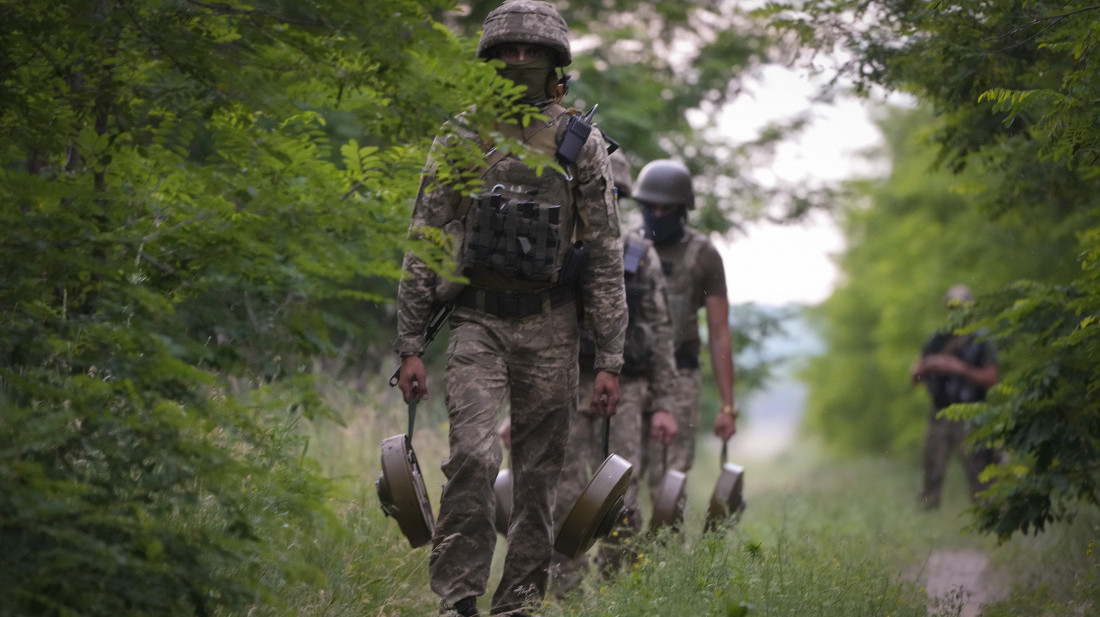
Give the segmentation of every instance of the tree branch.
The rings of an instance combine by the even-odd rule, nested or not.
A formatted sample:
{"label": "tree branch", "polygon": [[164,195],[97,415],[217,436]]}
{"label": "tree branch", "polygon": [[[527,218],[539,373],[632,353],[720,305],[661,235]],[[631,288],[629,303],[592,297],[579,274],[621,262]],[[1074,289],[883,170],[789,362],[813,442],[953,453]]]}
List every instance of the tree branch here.
{"label": "tree branch", "polygon": [[1100,4],[1098,4],[1058,14],[1045,16],[1034,19],[1029,23],[1011,30],[1006,33],[999,36],[998,39],[1004,39],[1012,36],[1022,31],[1045,22],[1050,22],[1046,27],[1033,35],[1004,49],[1012,49],[1033,40],[1040,35],[1056,25],[1065,18],[1081,13],[1096,10],[1100,10]]}
{"label": "tree branch", "polygon": [[154,231],[141,238],[141,243],[143,244],[151,241],[162,235],[172,232],[198,220],[206,218],[204,215],[195,215],[168,228]]}

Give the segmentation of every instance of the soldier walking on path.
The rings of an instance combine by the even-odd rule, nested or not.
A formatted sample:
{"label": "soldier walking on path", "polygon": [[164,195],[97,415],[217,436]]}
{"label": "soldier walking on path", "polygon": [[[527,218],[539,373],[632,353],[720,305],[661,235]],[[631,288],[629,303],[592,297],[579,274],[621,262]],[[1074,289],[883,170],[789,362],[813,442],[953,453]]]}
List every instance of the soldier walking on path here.
{"label": "soldier walking on path", "polygon": [[733,399],[734,377],[732,341],[729,324],[729,304],[723,263],[715,246],[705,235],[687,226],[688,212],[694,208],[695,200],[690,172],[683,164],[672,160],[654,160],[643,167],[636,179],[633,198],[642,207],[644,236],[653,242],[661,262],[668,288],[670,312],[673,326],[675,371],[671,377],[674,403],[671,410],[679,431],[664,453],[661,446],[651,441],[647,443],[643,467],[652,495],[657,493],[666,467],[687,473],[693,465],[696,433],[699,423],[702,380],[700,369],[701,338],[698,321],[699,309],[705,309],[708,345],[716,385],[722,406],[712,430],[724,443],[735,434],[738,411]]}
{"label": "soldier walking on path", "polygon": [[[910,371],[913,383],[923,383],[928,390],[931,400],[923,454],[923,486],[920,498],[921,505],[927,509],[939,508],[947,466],[953,453],[958,452],[967,480],[971,499],[987,486],[978,477],[986,466],[996,462],[997,454],[993,449],[977,448],[965,443],[972,428],[964,421],[950,419],[942,415],[942,410],[955,403],[971,403],[985,400],[987,390],[997,383],[1000,378],[995,349],[991,343],[982,339],[976,334],[961,335],[948,332],[936,332],[922,347],[920,360],[913,364]],[[965,285],[955,285],[948,290],[945,300],[950,311],[974,300],[972,293]]]}
{"label": "soldier walking on path", "polygon": [[[627,297],[628,323],[623,366],[619,380],[621,398],[614,418],[609,425],[608,450],[627,460],[635,469],[639,469],[645,442],[651,438],[668,444],[676,433],[675,422],[668,410],[672,406],[669,376],[674,373],[671,323],[664,275],[652,244],[637,231],[624,237],[624,277]],[[583,401],[591,390],[594,377],[595,346],[593,336],[584,328],[581,336],[579,401],[566,451],[566,459],[559,484],[554,517],[556,525],[561,525],[607,455],[604,451],[605,418],[585,408]],[[639,474],[632,474],[623,502],[625,517],[599,545],[598,560],[602,571],[609,572],[619,566],[630,549],[624,544],[642,529],[643,518],[638,501]],[[555,551],[551,571],[551,589],[559,598],[576,587],[587,572],[589,560],[585,553],[572,560]],[[628,161],[619,150],[610,156],[618,197],[627,197],[631,194],[632,180]],[[651,399],[655,411],[648,434],[643,432],[643,413]],[[506,446],[510,445],[510,427],[506,421],[500,432]]]}
{"label": "soldier walking on path", "polygon": [[[406,401],[428,397],[429,385],[422,359],[425,328],[436,302],[454,302],[443,385],[449,420],[449,455],[441,466],[446,477],[429,562],[430,586],[441,599],[440,615],[478,615],[477,600],[486,590],[495,543],[493,482],[503,458],[496,423],[505,405],[510,409],[514,503],[502,578],[490,604],[492,615],[524,615],[541,602],[547,587],[554,535],[552,510],[570,424],[577,405],[578,293],[597,344],[591,402],[594,414],[616,413],[626,317],[621,240],[606,142],[598,130],[571,132],[569,141],[562,138],[578,118],[560,104],[563,79],[554,72],[572,62],[566,22],[551,4],[534,0],[512,0],[487,15],[476,55],[504,61],[500,74],[526,88],[524,103],[537,107],[548,119],[520,127],[512,118],[500,118],[495,130],[547,155],[555,155],[567,174],[545,168],[541,175],[512,154],[483,143],[461,117],[448,123],[433,145],[411,220],[410,235],[433,238],[443,229],[462,229],[461,265],[469,283],[454,297],[441,296],[436,274],[414,254],[406,254],[398,294],[398,334],[394,349],[401,357],[399,384]],[[483,150],[483,192],[472,197],[436,180],[441,162],[435,158],[457,139]]]}

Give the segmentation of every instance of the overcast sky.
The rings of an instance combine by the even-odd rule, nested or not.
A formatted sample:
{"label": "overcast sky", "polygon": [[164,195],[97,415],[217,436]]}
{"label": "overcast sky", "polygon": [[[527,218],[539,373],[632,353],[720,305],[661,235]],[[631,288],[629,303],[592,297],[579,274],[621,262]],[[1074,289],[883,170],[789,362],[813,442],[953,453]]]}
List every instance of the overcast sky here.
{"label": "overcast sky", "polygon": [[[816,304],[828,297],[837,278],[837,271],[830,256],[844,249],[843,235],[826,215],[812,216],[809,224],[800,226],[757,225],[749,227],[747,236],[731,236],[732,241],[716,237],[726,268],[731,303],[753,302],[772,305],[795,303]],[[881,144],[881,135],[870,119],[862,102],[851,100],[834,105],[815,104],[813,125],[796,141],[781,147],[770,171],[776,178],[789,182],[816,180],[834,181],[877,171],[858,152]],[[723,124],[732,142],[742,142],[755,138],[757,130],[768,122],[801,113],[811,106],[812,85],[805,74],[776,66],[765,70],[760,80],[748,82],[745,93],[724,111]]]}

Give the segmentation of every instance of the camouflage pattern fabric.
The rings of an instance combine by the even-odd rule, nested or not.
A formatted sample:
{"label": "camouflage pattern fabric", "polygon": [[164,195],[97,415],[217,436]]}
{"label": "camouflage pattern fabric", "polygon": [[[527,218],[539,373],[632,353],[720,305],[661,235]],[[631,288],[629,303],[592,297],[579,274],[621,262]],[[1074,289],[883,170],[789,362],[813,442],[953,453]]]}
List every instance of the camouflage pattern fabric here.
{"label": "camouflage pattern fabric", "polygon": [[[606,459],[603,441],[605,426],[604,418],[590,412],[587,407],[594,375],[587,372],[582,374],[578,391],[580,407],[574,420],[566,450],[565,463],[558,486],[554,517],[555,525],[560,526],[565,519],[597,469]],[[620,399],[618,411],[609,421],[609,452],[623,457],[634,466],[630,484],[624,497],[624,505],[631,514],[613,533],[612,542],[622,541],[641,530],[642,519],[638,501],[637,471],[641,462],[642,448],[642,414],[648,394],[648,383],[644,377],[623,375],[620,379]],[[572,561],[555,551],[551,569],[552,591],[558,598],[574,589],[582,580],[588,569],[588,557],[583,554]],[[605,553],[605,558],[616,559],[612,556],[619,550],[601,546]]]}
{"label": "camouflage pattern fabric", "polygon": [[979,480],[979,474],[989,465],[997,462],[998,456],[995,450],[984,448],[976,448],[966,442],[971,429],[965,422],[937,416],[941,410],[932,407],[929,413],[929,418],[926,430],[923,454],[923,486],[920,498],[921,506],[930,509],[938,508],[940,504],[946,472],[952,453],[957,453],[967,480],[969,493],[972,499],[989,485]]}
{"label": "camouflage pattern fabric", "polygon": [[521,318],[498,318],[473,309],[458,308],[452,316],[445,387],[450,426],[450,455],[442,465],[447,481],[444,487],[429,566],[432,589],[448,601],[485,594],[495,540],[493,481],[502,461],[502,449],[496,432],[500,410],[506,398],[510,398],[512,426],[513,513],[502,580],[493,600],[494,610],[539,603],[545,592],[553,540],[552,506],[576,399],[562,394],[575,391],[578,369],[575,307],[568,305],[544,314]]}
{"label": "camouflage pattern fabric", "polygon": [[665,274],[670,302],[670,313],[672,317],[677,354],[698,357],[701,349],[698,315],[700,309],[704,308],[708,295],[723,296],[727,295],[724,266],[715,246],[708,237],[687,226],[684,235],[680,241],[656,247]]}
{"label": "camouflage pattern fabric", "polygon": [[[591,249],[587,266],[581,278],[580,290],[588,324],[597,341],[596,369],[618,373],[621,368],[626,315],[622,276],[622,254],[617,203],[615,199],[606,141],[593,130],[583,147],[570,184],[575,203],[576,221],[573,238],[588,242]],[[435,182],[441,166],[438,161],[452,141],[461,140],[480,148],[477,135],[468,128],[461,117],[450,122],[436,139],[426,166],[410,224],[410,235],[437,236],[445,234],[444,228],[458,217],[464,196],[452,186]],[[414,253],[405,253],[403,264],[404,275],[398,289],[397,337],[393,349],[400,355],[421,355],[424,350],[424,334],[435,300],[436,273]],[[540,290],[527,287],[524,291],[532,292]]]}
{"label": "camouflage pattern fabric", "polygon": [[[652,440],[646,440],[641,467],[637,473],[645,478],[652,496],[658,493],[666,469],[672,469],[687,473],[693,465],[695,441],[700,415],[701,372],[697,369],[677,369],[672,378],[667,379],[670,397],[673,402],[667,410],[671,413],[676,422],[678,430],[671,444],[666,449],[664,445]],[[643,419],[643,430],[648,434],[651,415],[647,414]]]}
{"label": "camouflage pattern fabric", "polygon": [[[512,455],[514,508],[502,578],[492,602],[492,614],[503,614],[539,604],[547,588],[553,536],[552,507],[576,400],[578,329],[575,305],[571,303],[522,318],[502,318],[461,306],[451,315],[445,387],[450,427],[450,454],[442,466],[447,479],[441,499],[429,568],[431,587],[447,604],[485,593],[495,541],[493,484],[502,456],[495,428],[506,401],[512,412]],[[583,146],[569,185],[576,211],[573,239],[588,241],[591,252],[578,289],[597,343],[596,369],[617,373],[621,367],[626,313],[622,258],[618,217],[605,141],[595,130]],[[475,134],[458,118],[436,139],[413,211],[409,234],[433,235],[423,230],[430,226],[437,233],[460,216],[463,195],[453,187],[435,181],[440,169],[438,158],[456,138],[482,148]],[[393,349],[400,355],[418,355],[424,352],[424,333],[434,305],[436,274],[414,253],[404,255],[404,276],[398,287],[398,332]]]}
{"label": "camouflage pattern fabric", "polygon": [[[669,377],[676,372],[674,353],[675,334],[666,279],[658,253],[652,245],[648,245],[636,275],[638,282],[646,291],[643,295],[638,317],[639,321],[648,324],[653,335],[653,354],[649,363],[648,381],[650,393],[648,409],[670,411],[675,407],[677,394]],[[636,231],[630,236],[636,240],[641,241],[642,233]]]}
{"label": "camouflage pattern fabric", "polygon": [[541,45],[548,47],[556,52],[556,64],[561,67],[571,64],[572,58],[568,36],[568,28],[566,22],[550,3],[539,0],[510,0],[489,13],[483,23],[482,35],[477,48],[477,57],[488,58],[493,47],[506,43],[519,43]]}

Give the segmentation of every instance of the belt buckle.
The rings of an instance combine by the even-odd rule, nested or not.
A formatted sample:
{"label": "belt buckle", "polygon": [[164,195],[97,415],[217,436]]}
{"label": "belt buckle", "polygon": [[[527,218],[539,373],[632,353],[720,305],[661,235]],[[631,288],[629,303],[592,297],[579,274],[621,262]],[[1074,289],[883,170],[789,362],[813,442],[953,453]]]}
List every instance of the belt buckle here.
{"label": "belt buckle", "polygon": [[520,301],[518,295],[506,291],[498,296],[498,309],[501,317],[518,317],[520,309]]}

